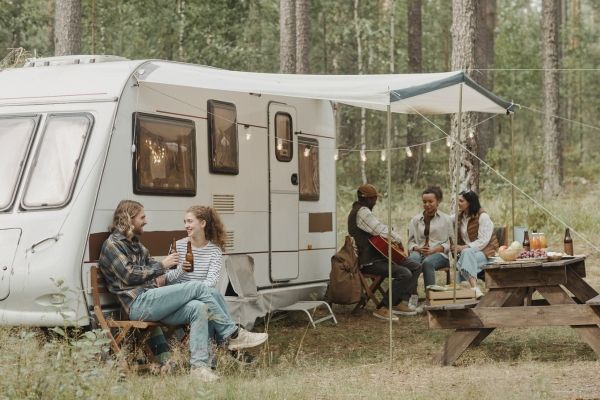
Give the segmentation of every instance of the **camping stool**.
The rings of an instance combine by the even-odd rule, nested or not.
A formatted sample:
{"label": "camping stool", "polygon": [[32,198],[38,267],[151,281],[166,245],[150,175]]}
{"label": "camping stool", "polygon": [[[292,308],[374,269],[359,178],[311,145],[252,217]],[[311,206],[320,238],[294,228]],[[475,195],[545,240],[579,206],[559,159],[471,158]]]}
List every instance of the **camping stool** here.
{"label": "camping stool", "polygon": [[358,270],[358,274],[360,279],[363,294],[362,292],[361,298],[353,310],[353,313],[357,312],[360,308],[365,308],[370,300],[375,304],[376,308],[379,306],[380,302],[375,295],[376,292],[379,291],[383,297],[386,293],[381,286],[385,278],[385,277],[377,275],[365,273]]}
{"label": "camping stool", "polygon": [[[302,311],[306,313],[313,328],[316,328],[316,324],[327,320],[332,319],[335,325],[337,321],[333,312],[330,306],[327,302],[323,301],[300,301],[298,302],[286,307],[277,308],[277,309],[273,311]],[[308,311],[310,310],[314,312],[319,306],[324,306],[329,310],[329,315],[323,317],[316,320],[313,320],[311,313]]]}

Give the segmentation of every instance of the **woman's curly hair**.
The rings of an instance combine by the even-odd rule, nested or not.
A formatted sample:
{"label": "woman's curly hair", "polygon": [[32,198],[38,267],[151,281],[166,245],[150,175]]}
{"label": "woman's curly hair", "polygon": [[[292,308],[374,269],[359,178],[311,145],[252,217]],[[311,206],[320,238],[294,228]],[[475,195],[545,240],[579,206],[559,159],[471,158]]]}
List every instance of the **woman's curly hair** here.
{"label": "woman's curly hair", "polygon": [[109,232],[119,231],[130,240],[133,236],[133,228],[132,219],[136,217],[143,209],[143,205],[137,201],[129,200],[121,200],[114,212],[112,222],[109,228]]}
{"label": "woman's curly hair", "polygon": [[217,246],[223,251],[225,250],[226,238],[225,229],[217,212],[213,208],[206,206],[192,206],[186,212],[191,213],[199,220],[203,220],[207,223],[204,228],[205,237]]}

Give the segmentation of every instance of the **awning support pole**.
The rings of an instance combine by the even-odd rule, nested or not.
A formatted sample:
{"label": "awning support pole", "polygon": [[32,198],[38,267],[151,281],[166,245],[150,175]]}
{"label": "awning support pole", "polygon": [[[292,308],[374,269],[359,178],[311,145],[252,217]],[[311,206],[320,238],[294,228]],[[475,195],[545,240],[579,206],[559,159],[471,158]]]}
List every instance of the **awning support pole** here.
{"label": "awning support pole", "polygon": [[391,235],[392,219],[392,197],[391,174],[391,154],[390,150],[391,146],[391,105],[388,103],[387,108],[386,146],[387,166],[387,182],[388,204],[388,214],[387,218],[388,234],[388,282],[389,288],[388,292],[389,320],[389,352],[390,370],[392,369],[393,363],[393,325],[392,318],[393,314],[392,309],[393,304],[392,301],[392,249],[391,245],[392,239]]}
{"label": "awning support pole", "polygon": [[512,240],[515,241],[515,190],[514,186],[515,178],[515,166],[514,143],[514,130],[513,125],[514,117],[514,113],[511,113],[510,118],[511,140],[511,183],[512,181],[511,190],[511,206],[512,228]]}
{"label": "awning support pole", "polygon": [[[462,123],[463,87],[462,82],[459,86],[459,102],[457,135],[456,140],[454,143],[455,158],[454,173],[456,198],[454,200],[455,228],[455,239],[456,243],[454,245],[458,246],[459,224],[458,201],[458,194],[460,190],[460,174],[461,152],[460,146]],[[453,302],[456,302],[457,269],[458,253],[456,250],[454,258],[452,256],[453,266]]]}

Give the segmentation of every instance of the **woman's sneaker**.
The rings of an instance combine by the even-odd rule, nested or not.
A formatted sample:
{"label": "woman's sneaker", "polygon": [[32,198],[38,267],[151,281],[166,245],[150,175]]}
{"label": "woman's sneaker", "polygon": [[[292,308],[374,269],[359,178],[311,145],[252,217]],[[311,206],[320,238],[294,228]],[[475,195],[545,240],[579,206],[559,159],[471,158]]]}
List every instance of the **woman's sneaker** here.
{"label": "woman's sneaker", "polygon": [[478,299],[482,297],[483,295],[482,291],[481,290],[477,285],[474,289],[475,294],[475,298]]}
{"label": "woman's sneaker", "polygon": [[238,330],[237,337],[229,339],[228,348],[230,350],[237,350],[254,347],[259,345],[265,342],[268,338],[268,333],[258,333],[250,332],[240,327]]}
{"label": "woman's sneaker", "polygon": [[204,367],[192,368],[190,374],[191,377],[205,383],[214,382],[218,380],[219,376],[213,372],[210,368],[202,366]]}

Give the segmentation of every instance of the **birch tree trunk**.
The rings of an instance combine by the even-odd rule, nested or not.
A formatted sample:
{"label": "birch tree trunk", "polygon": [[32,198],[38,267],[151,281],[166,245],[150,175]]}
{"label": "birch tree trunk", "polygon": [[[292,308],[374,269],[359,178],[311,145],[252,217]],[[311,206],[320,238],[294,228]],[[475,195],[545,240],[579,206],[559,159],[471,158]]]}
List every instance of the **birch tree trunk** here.
{"label": "birch tree trunk", "polygon": [[185,0],[178,0],[177,7],[177,14],[179,19],[178,24],[179,22],[178,33],[178,55],[179,61],[185,61],[184,41],[185,35],[185,27],[186,23],[185,14]]}
{"label": "birch tree trunk", "polygon": [[[360,20],[359,19],[358,12],[359,0],[354,0],[354,22],[357,46],[357,65],[359,74],[363,74],[363,58],[361,34]],[[360,128],[360,141],[361,157],[366,154],[366,109],[361,107]],[[366,183],[368,182],[366,170],[366,163],[361,158],[360,166],[362,183]]]}
{"label": "birch tree trunk", "polygon": [[295,10],[295,0],[280,0],[280,72],[285,73],[292,74],[296,73],[296,33]]}
{"label": "birch tree trunk", "polygon": [[547,0],[542,2],[542,36],[544,79],[544,119],[543,123],[544,139],[544,159],[543,192],[545,196],[553,196],[559,193],[561,187],[560,176],[561,157],[559,123],[557,116],[559,115],[559,22],[560,0]]}
{"label": "birch tree trunk", "polygon": [[[471,76],[476,65],[476,55],[479,10],[479,0],[452,0],[452,14],[453,18],[452,29],[452,70],[462,70]],[[451,134],[453,141],[449,159],[453,205],[456,200],[457,195],[454,171],[455,165],[459,164],[459,182],[460,190],[469,189],[479,192],[479,163],[475,157],[461,149],[457,154],[455,150],[456,142],[459,136],[458,127],[458,114],[453,114],[451,125]],[[462,113],[462,130],[460,134],[460,143],[476,155],[478,145],[474,127],[478,120],[477,114],[472,113]]]}
{"label": "birch tree trunk", "polygon": [[81,49],[81,0],[56,0],[55,7],[55,21],[54,32],[55,56],[79,54]]}
{"label": "birch tree trunk", "polygon": [[[422,4],[422,0],[409,0],[407,5],[408,51],[408,73],[417,73],[422,72],[422,15],[421,17]],[[405,168],[409,181],[416,182],[420,174],[423,156],[423,146],[412,147],[413,158],[406,158],[405,163]],[[422,117],[414,114],[409,114],[407,118],[407,137],[406,141],[408,146],[421,143],[423,139],[422,130]]]}
{"label": "birch tree trunk", "polygon": [[310,38],[309,34],[310,30],[310,0],[295,0],[296,36],[296,73],[301,74],[309,74],[309,48]]}
{"label": "birch tree trunk", "polygon": [[[481,2],[479,9],[480,15],[479,19],[481,23],[478,25],[479,44],[476,48],[478,52],[476,58],[478,71],[473,77],[476,81],[486,88],[492,91],[494,86],[493,73],[486,70],[494,66],[495,35],[497,7],[496,0],[486,0]],[[482,114],[478,114],[478,119],[481,123],[477,126],[478,135],[478,154],[481,159],[485,159],[488,150],[494,146],[495,140],[495,119],[488,119],[490,115]],[[486,118],[487,121],[483,122]]]}

